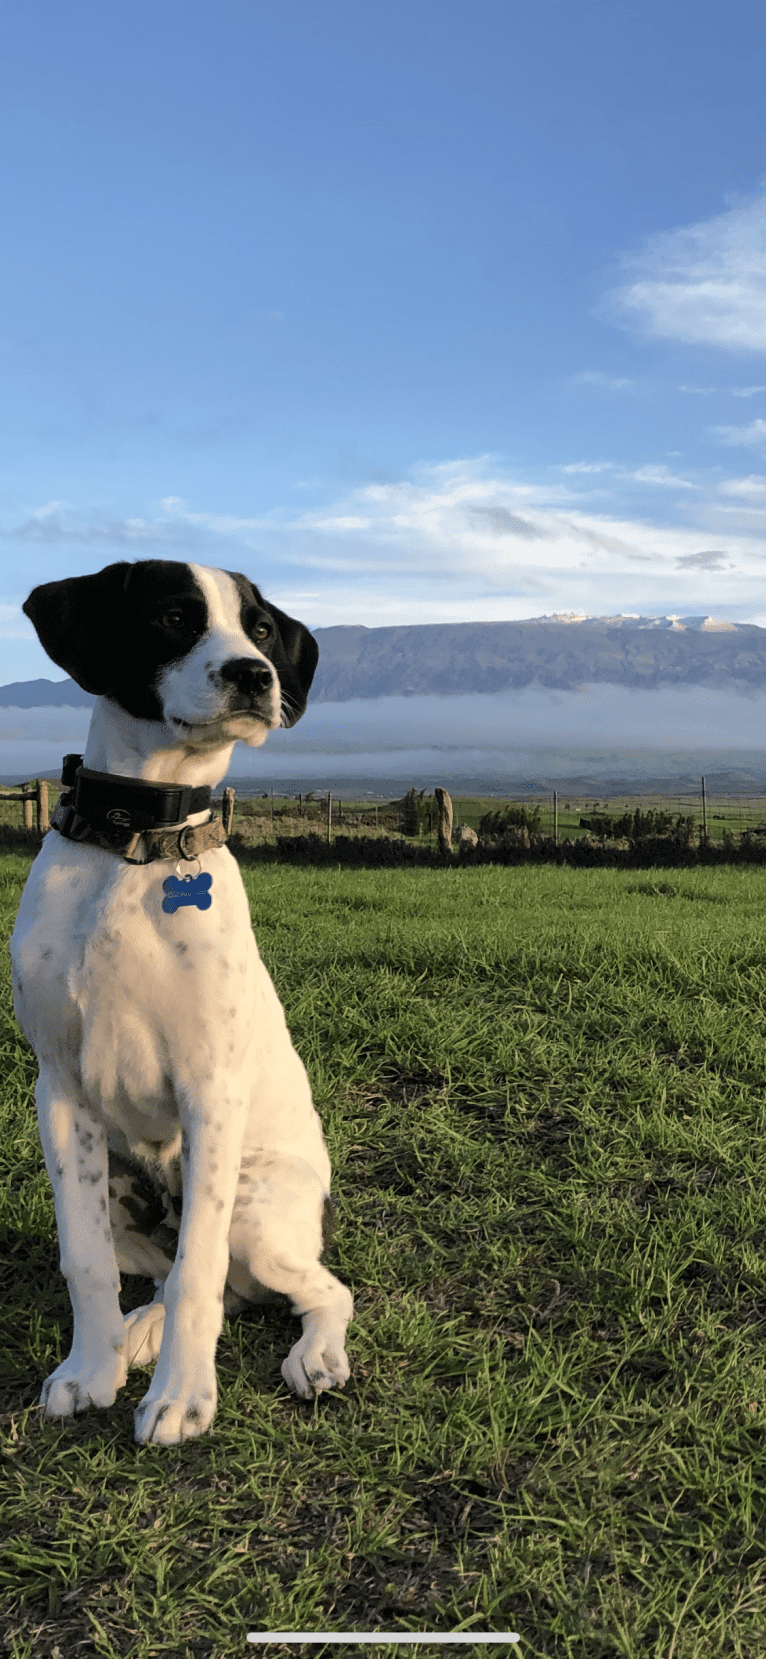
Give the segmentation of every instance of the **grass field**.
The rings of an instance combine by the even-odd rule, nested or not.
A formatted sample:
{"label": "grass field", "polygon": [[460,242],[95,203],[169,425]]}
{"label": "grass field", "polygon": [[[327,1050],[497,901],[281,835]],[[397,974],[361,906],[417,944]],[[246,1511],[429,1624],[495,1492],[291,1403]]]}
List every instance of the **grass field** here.
{"label": "grass field", "polygon": [[[33,1116],[34,1061],[12,1021],[6,955],[2,955],[3,1531],[11,1540],[0,1578],[6,1650],[16,1659],[101,1655],[111,1659],[406,1653],[354,1645],[354,1630],[518,1631],[519,1646],[419,1646],[417,1653],[624,1659],[752,1659],[766,1650],[766,870],[734,868],[630,873],[541,867],[365,871],[255,865],[244,871],[259,941],[311,1075],[333,1160],[338,1229],[329,1264],[355,1291],[348,1388],[307,1407],[288,1394],[278,1367],[297,1331],[286,1305],[227,1321],[218,1349],[220,1403],[212,1434],[176,1450],[134,1446],[131,1419],[148,1373],[135,1370],[113,1409],[58,1426],[38,1420],[39,1384],[68,1349],[70,1315]],[[246,1646],[248,1629],[348,1632],[349,1647]],[[8,852],[0,860],[2,928],[9,932],[29,858]],[[145,1299],[146,1285],[125,1281],[125,1307]]]}

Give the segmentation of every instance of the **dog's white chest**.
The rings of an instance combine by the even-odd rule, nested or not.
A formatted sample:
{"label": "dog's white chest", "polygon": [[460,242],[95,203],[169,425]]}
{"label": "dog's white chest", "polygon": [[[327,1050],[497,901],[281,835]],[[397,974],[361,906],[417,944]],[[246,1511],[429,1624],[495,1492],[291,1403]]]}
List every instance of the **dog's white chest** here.
{"label": "dog's white chest", "polygon": [[[235,1074],[243,1065],[252,1036],[252,1017],[259,960],[244,890],[235,864],[226,850],[215,851],[205,862],[213,878],[210,909],[182,905],[170,914],[163,910],[164,882],[173,869],[166,862],[134,867],[96,849],[77,847],[52,834],[37,860],[24,893],[12,942],[16,1015],[32,1045],[74,1076],[88,1101],[106,1121],[118,1123],[129,1140],[167,1137],[177,1121],[176,1093],[193,1066],[198,1073],[223,1066]],[[140,1121],[149,1114],[151,1127]]]}

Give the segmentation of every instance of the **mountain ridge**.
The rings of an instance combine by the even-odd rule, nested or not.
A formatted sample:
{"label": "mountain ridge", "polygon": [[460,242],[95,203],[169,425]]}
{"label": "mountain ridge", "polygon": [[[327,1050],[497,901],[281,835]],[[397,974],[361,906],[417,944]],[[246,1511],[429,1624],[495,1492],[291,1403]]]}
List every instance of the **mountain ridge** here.
{"label": "mountain ridge", "polygon": [[[554,690],[573,690],[597,682],[644,689],[693,685],[715,689],[766,689],[766,629],[749,623],[723,623],[710,616],[642,616],[627,614],[600,618],[561,612],[552,616],[513,621],[389,625],[378,628],[360,624],[341,624],[312,630],[320,649],[320,661],[311,694],[312,703],[334,703],[391,696],[487,694],[534,685]],[[90,707],[94,699],[70,680],[37,679],[0,686],[0,707]]]}

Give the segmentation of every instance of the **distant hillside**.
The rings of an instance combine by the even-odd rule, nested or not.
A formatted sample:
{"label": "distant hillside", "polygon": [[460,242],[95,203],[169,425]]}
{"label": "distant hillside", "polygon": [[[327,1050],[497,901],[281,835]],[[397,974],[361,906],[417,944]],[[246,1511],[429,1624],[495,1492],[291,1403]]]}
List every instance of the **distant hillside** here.
{"label": "distant hillside", "polygon": [[536,684],[563,691],[598,681],[653,690],[660,685],[699,685],[718,689],[766,686],[766,630],[753,625],[721,625],[708,618],[647,618],[608,617],[384,627],[342,626],[315,630],[321,653],[311,701],[333,702],[398,695],[489,693]]}
{"label": "distant hillside", "polygon": [[21,682],[13,682],[0,687],[0,706],[20,708],[73,706],[78,707],[91,707],[94,700],[92,696],[85,692],[70,679],[55,682],[44,678]]}
{"label": "distant hillside", "polygon": [[[588,683],[601,682],[646,689],[668,686],[697,685],[717,689],[766,687],[766,629],[746,624],[722,624],[706,617],[561,617],[521,621],[420,625],[373,628],[355,625],[314,629],[321,657],[312,693],[312,702],[334,703],[399,695],[489,693],[535,685],[569,691]],[[0,686],[0,706],[26,708],[46,706],[90,706],[93,699],[70,681],[36,680]]]}

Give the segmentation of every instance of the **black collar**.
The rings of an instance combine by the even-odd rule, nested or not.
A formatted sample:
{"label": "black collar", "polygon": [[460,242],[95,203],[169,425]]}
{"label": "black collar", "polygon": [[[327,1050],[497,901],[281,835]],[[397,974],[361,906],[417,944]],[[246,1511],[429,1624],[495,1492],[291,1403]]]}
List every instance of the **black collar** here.
{"label": "black collar", "polygon": [[182,823],[191,815],[211,808],[212,791],[209,785],[194,789],[184,786],[140,780],[91,770],[84,767],[82,756],[69,754],[64,757],[61,782],[72,792],[66,797],[62,795],[60,805],[74,808],[75,812],[96,829],[131,835]]}

